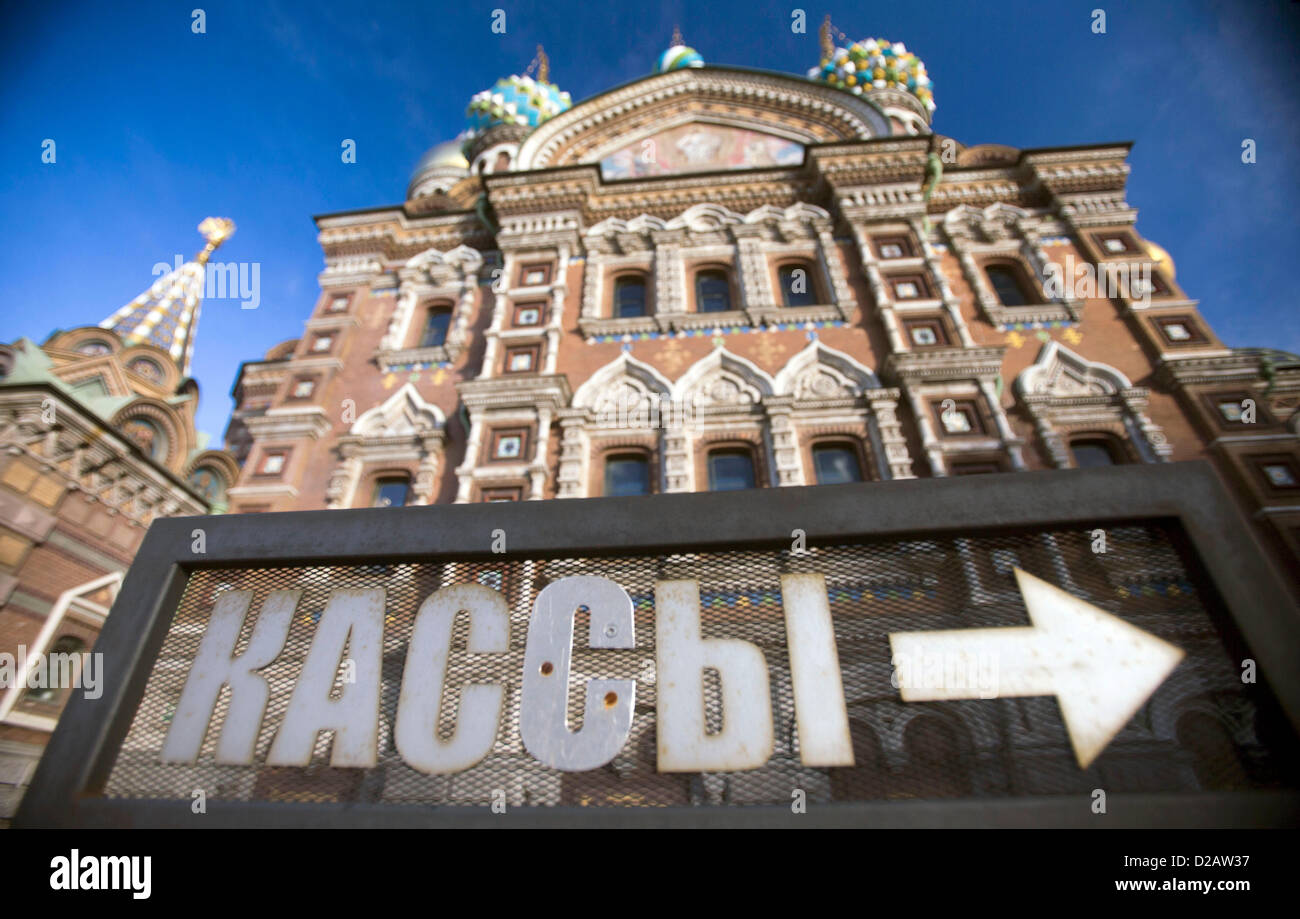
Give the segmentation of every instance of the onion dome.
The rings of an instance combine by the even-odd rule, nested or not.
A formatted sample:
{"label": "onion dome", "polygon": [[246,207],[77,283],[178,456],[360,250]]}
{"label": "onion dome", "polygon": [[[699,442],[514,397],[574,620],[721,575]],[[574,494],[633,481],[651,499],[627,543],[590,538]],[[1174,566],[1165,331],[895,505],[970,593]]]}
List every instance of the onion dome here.
{"label": "onion dome", "polygon": [[679,69],[703,67],[705,62],[699,53],[686,45],[679,28],[675,27],[670,43],[670,47],[657,58],[653,70],[655,74],[665,73]]}
{"label": "onion dome", "polygon": [[1147,253],[1155,264],[1155,268],[1163,273],[1171,280],[1175,279],[1176,269],[1173,259],[1165,249],[1152,241],[1148,240],[1143,243]]}
{"label": "onion dome", "polygon": [[704,67],[704,61],[701,55],[693,49],[682,44],[674,44],[662,53],[658,58],[654,66],[654,74],[664,73],[680,69]]}
{"label": "onion dome", "polygon": [[462,140],[458,138],[437,144],[431,148],[421,157],[412,174],[408,188],[408,199],[440,191],[444,191],[461,178],[469,174],[470,165],[462,151]]}
{"label": "onion dome", "polygon": [[822,58],[818,66],[807,71],[810,79],[862,96],[874,89],[895,89],[910,93],[921,102],[927,113],[932,115],[935,109],[932,88],[924,63],[901,43],[878,38],[861,40],[845,46],[834,46],[824,32]]}
{"label": "onion dome", "polygon": [[475,137],[498,125],[515,125],[528,128],[535,128],[550,118],[567,110],[572,104],[569,93],[561,91],[556,85],[524,75],[513,75],[500,80],[491,88],[475,94],[467,107],[467,125],[464,137],[467,144]]}

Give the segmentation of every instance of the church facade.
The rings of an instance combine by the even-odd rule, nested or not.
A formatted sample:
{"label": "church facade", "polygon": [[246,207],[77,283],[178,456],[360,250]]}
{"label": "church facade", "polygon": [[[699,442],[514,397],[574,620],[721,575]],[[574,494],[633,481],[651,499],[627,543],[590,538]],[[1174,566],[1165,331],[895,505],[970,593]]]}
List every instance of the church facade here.
{"label": "church facade", "polygon": [[1178,284],[1173,259],[1141,234],[1125,194],[1127,143],[1030,150],[963,143],[932,132],[933,99],[922,62],[900,45],[877,39],[837,48],[824,33],[822,63],[803,76],[708,66],[681,43],[665,52],[650,75],[574,105],[545,75],[508,77],[472,99],[466,133],[431,149],[416,169],[403,203],[316,218],[326,266],[304,334],[241,366],[228,442],[244,465],[229,498],[233,512],[565,498],[997,473],[1105,464],[1211,459],[1279,558],[1295,554],[1300,523],[1300,358],[1279,351],[1226,347]]}

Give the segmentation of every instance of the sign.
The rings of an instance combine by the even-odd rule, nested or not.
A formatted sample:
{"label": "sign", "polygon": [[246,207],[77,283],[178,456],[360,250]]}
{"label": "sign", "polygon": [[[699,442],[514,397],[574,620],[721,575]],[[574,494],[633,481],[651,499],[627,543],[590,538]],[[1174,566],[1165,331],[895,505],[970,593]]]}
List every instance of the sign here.
{"label": "sign", "polygon": [[714,822],[764,826],[796,811],[809,823],[844,825],[1084,825],[1095,819],[1093,791],[1106,791],[1110,824],[1276,824],[1300,813],[1288,759],[1300,689],[1291,663],[1300,646],[1289,597],[1210,470],[1175,464],[1131,468],[736,493],[205,518],[207,554],[189,555],[191,521],[156,521],[97,644],[108,674],[100,700],[74,696],[19,812],[19,825],[198,825],[189,803],[197,791],[207,803],[202,825],[490,825],[496,819],[612,825]]}
{"label": "sign", "polygon": [[[1182,651],[1029,574],[1015,570],[1033,627],[890,634],[904,701],[971,698],[970,687],[950,675],[993,670],[994,684],[979,689],[979,698],[1056,695],[1081,768],[1086,768],[1184,657]],[[767,664],[761,649],[746,641],[701,638],[699,583],[669,579],[655,584],[658,756],[660,772],[724,772],[759,768],[771,757],[774,735]],[[551,583],[538,595],[529,623],[519,727],[525,747],[539,762],[565,772],[595,769],[611,762],[629,740],[637,680],[592,680],[587,684],[584,725],[577,731],[569,726],[566,709],[575,613],[590,612],[589,648],[635,648],[633,603],[625,590],[609,578],[576,575]],[[506,689],[498,683],[465,686],[451,736],[440,740],[439,703],[450,687],[445,679],[454,617],[469,616],[469,651],[478,654],[504,653],[509,647],[509,613],[505,597],[486,586],[469,585],[434,591],[419,608],[406,658],[395,728],[395,744],[406,764],[428,775],[465,771],[488,755],[497,736]],[[308,766],[319,732],[334,732],[331,766],[368,768],[377,765],[385,593],[378,589],[332,591],[265,763],[271,766]],[[258,670],[271,664],[283,649],[300,591],[276,590],[265,602],[244,652],[235,654],[235,642],[249,614],[252,590],[230,590],[219,595],[161,752],[163,762],[195,762],[223,687],[230,687],[231,699],[215,751],[218,764],[251,764],[270,692]],[[821,574],[794,574],[781,577],[801,760],[807,766],[853,766],[854,758],[825,581]],[[721,678],[723,730],[710,734],[705,727],[704,670],[715,670]],[[957,666],[926,667],[926,662],[957,662]]]}

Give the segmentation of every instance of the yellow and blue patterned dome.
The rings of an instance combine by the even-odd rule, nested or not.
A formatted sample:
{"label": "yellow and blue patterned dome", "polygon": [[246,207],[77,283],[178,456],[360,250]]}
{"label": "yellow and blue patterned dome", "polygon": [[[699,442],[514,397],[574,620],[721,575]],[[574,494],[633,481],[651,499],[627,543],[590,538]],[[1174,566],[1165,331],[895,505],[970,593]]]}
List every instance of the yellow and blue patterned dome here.
{"label": "yellow and blue patterned dome", "polygon": [[878,89],[892,88],[909,92],[920,101],[928,113],[933,114],[936,107],[933,96],[932,85],[923,62],[900,42],[892,43],[885,39],[876,38],[860,40],[849,45],[831,48],[824,46],[822,58],[818,66],[808,70],[808,78],[859,95]]}
{"label": "yellow and blue patterned dome", "polygon": [[497,81],[492,88],[479,92],[472,97],[467,110],[466,142],[495,126],[505,124],[535,128],[550,118],[567,110],[572,104],[569,93],[561,91],[556,85],[524,75],[513,75]]}
{"label": "yellow and blue patterned dome", "polygon": [[695,50],[681,43],[676,42],[659,56],[655,63],[653,73],[658,74],[686,68],[694,68],[703,67],[705,62],[700,54]]}

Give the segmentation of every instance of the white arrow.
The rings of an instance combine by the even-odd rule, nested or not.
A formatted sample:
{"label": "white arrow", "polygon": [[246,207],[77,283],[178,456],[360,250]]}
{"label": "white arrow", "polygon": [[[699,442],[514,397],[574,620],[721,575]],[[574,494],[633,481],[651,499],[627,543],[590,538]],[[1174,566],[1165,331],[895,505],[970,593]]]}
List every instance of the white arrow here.
{"label": "white arrow", "polygon": [[[1021,627],[891,633],[889,637],[903,701],[920,701],[1056,695],[1080,767],[1086,769],[1177,666],[1184,651],[1016,567],[1015,576],[1033,626]],[[995,674],[993,686],[976,686],[972,674]]]}

